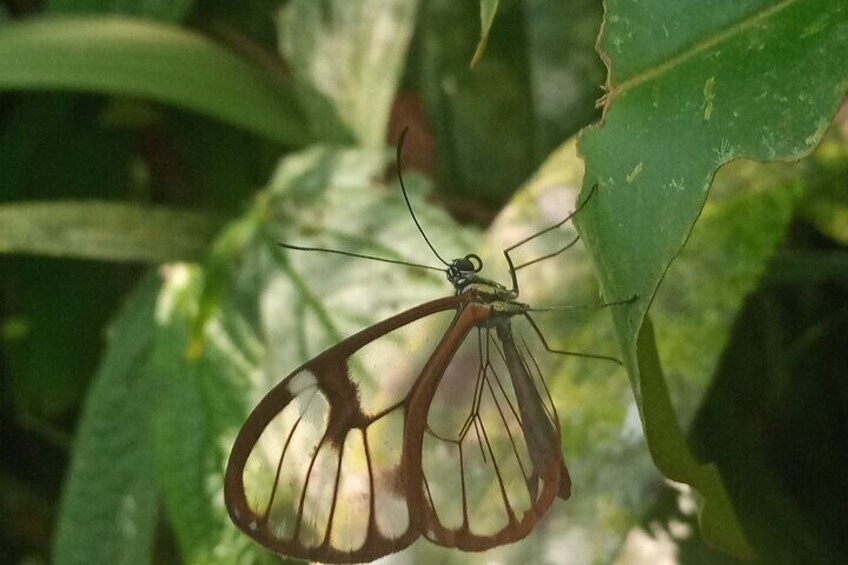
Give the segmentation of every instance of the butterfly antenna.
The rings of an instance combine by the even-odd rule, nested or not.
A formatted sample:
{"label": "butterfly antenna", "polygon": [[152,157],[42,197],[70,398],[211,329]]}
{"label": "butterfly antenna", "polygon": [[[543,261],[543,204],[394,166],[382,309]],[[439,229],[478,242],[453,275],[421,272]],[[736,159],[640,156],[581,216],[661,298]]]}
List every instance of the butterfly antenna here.
{"label": "butterfly antenna", "polygon": [[432,270],[441,272],[445,270],[440,267],[436,267],[400,260],[391,259],[387,258],[327,248],[298,246],[281,242],[277,242],[279,246],[289,250],[306,251],[314,251],[332,253],[352,257],[366,259],[388,263]]}
{"label": "butterfly antenna", "polygon": [[580,239],[579,235],[558,250],[526,262],[517,266],[515,266],[510,253],[519,247],[540,236],[558,228],[570,220],[583,209],[590,200],[597,190],[599,184],[595,183],[592,187],[587,197],[577,205],[575,209],[562,220],[525,238],[509,247],[503,251],[506,260],[509,268],[509,272],[512,280],[512,291],[517,294],[519,290],[518,286],[517,273],[518,270],[542,261],[556,256],[571,248]]}
{"label": "butterfly antenna", "polygon": [[402,151],[406,135],[409,131],[409,127],[405,127],[400,136],[397,147],[396,158],[396,167],[401,191],[410,214],[419,232],[433,253],[444,265],[449,267],[450,265],[436,250],[423,229],[412,207],[402,176]]}

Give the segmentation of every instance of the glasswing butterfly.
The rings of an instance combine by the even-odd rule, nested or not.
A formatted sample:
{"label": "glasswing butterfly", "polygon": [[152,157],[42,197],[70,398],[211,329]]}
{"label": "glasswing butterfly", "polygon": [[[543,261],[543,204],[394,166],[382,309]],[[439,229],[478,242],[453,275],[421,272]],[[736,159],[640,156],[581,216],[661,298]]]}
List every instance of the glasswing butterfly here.
{"label": "glasswing butterfly", "polygon": [[[519,301],[517,270],[564,252],[578,242],[578,235],[559,250],[515,266],[510,251],[568,222],[591,198],[598,186],[566,218],[504,250],[512,288],[480,276],[484,262],[475,253],[447,262],[434,248],[415,215],[400,173],[404,131],[397,146],[397,165],[401,191],[417,229],[444,267],[435,267],[330,249],[279,244],[288,249],[322,251],[443,271],[456,293],[416,306],[354,334],[305,363],[282,380],[256,405],[236,437],[225,475],[225,502],[232,521],[249,536],[274,552],[291,557],[333,563],[366,562],[403,549],[422,536],[439,545],[477,552],[525,538],[557,498],[569,498],[572,483],[561,452],[560,423],[537,358],[543,351],[617,361],[612,357],[551,349],[530,312],[562,308],[533,308]],[[386,354],[388,344],[401,344],[404,355]],[[631,299],[596,306],[628,303]]]}

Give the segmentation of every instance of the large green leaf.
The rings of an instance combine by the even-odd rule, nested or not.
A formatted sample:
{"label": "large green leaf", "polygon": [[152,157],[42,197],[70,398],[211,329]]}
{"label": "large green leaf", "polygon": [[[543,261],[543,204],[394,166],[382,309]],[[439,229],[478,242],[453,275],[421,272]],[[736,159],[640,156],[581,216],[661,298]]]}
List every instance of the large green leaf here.
{"label": "large green leaf", "polygon": [[408,44],[414,30],[417,2],[408,0],[295,0],[286,5],[279,13],[280,50],[291,67],[297,83],[297,91],[315,137],[327,142],[355,142],[364,147],[379,147],[384,145],[389,113],[402,72]]}
{"label": "large green leaf", "polygon": [[154,324],[153,318],[154,304],[159,288],[158,281],[150,277],[133,293],[111,327],[108,351],[91,388],[77,434],[69,477],[65,486],[53,552],[53,562],[61,564],[116,563],[133,564],[151,562],[157,521],[157,499],[153,453],[150,429],[154,391],[152,382],[141,368],[152,347]]}
{"label": "large green leaf", "polygon": [[[848,5],[820,0],[707,4],[697,2],[634,3],[614,1],[608,2],[601,49],[610,67],[603,125],[583,133],[579,146],[586,160],[585,186],[599,185],[594,201],[577,221],[598,265],[605,298],[640,297],[633,307],[615,313],[616,325],[651,451],[657,466],[669,477],[695,485],[708,498],[707,506],[729,518],[733,512],[709,495],[721,496],[723,488],[716,474],[695,461],[680,434],[675,413],[663,399],[659,366],[650,362],[650,336],[640,335],[645,313],[670,262],[681,249],[704,202],[714,170],[735,157],[770,160],[798,158],[811,150],[821,138],[844,96],[848,74],[848,60],[840,56],[848,47]],[[749,553],[740,532],[728,530],[713,538],[714,543],[742,556]],[[719,531],[706,510],[702,522],[705,531]]]}
{"label": "large green leaf", "polygon": [[281,143],[300,146],[308,139],[294,99],[272,78],[213,42],[195,33],[162,24],[117,17],[86,19],[36,19],[5,25],[0,30],[0,89],[35,90],[78,90],[108,94],[140,97],[185,108],[251,131]]}

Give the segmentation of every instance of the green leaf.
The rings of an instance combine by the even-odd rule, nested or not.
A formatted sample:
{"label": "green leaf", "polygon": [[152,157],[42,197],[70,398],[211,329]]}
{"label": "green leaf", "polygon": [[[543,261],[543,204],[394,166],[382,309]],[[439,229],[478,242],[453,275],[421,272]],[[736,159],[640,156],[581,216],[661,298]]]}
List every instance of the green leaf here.
{"label": "green leaf", "polygon": [[475,67],[482,57],[485,51],[490,31],[498,8],[499,0],[480,0],[480,10],[481,30],[480,39],[471,61],[470,66]]}
{"label": "green leaf", "polygon": [[417,2],[406,0],[293,0],[280,11],[278,23],[281,53],[291,66],[296,82],[299,99],[307,114],[312,132],[316,138],[328,142],[348,143],[353,142],[366,147],[380,147],[384,145],[389,114],[402,74],[407,48],[415,26]]}
{"label": "green leaf", "polygon": [[15,203],[0,205],[0,253],[24,253],[93,259],[159,263],[178,259],[191,260],[201,257],[221,223],[218,219],[201,213],[165,208],[103,202],[50,201],[45,202]]}
{"label": "green leaf", "polygon": [[154,301],[158,291],[158,282],[152,276],[137,288],[111,326],[108,349],[89,394],[77,434],[69,476],[63,494],[52,560],[58,564],[123,563],[130,564],[151,562],[153,542],[157,521],[157,506],[150,421],[153,392],[152,383],[140,368],[152,345]]}
{"label": "green leaf", "polygon": [[[682,443],[663,440],[681,433],[668,416],[647,414],[643,386],[658,377],[641,373],[647,336],[637,343],[645,313],[672,259],[681,249],[706,198],[706,192],[716,168],[734,158],[769,160],[798,158],[811,150],[821,138],[844,96],[848,63],[840,54],[848,48],[848,5],[818,0],[774,2],[705,4],[698,2],[667,2],[662,5],[610,2],[607,7],[601,48],[610,66],[603,126],[583,132],[579,147],[586,160],[586,186],[599,185],[595,199],[577,221],[598,265],[605,298],[612,300],[637,295],[641,298],[633,307],[615,313],[616,326],[653,455],[662,472],[699,487],[704,495],[722,492],[716,476],[701,473]],[[720,547],[745,555],[737,532],[712,541]],[[663,427],[651,429],[646,422],[656,417]],[[704,531],[718,531],[705,520]],[[709,499],[706,506],[722,503]]]}
{"label": "green leaf", "polygon": [[178,22],[184,19],[191,10],[194,4],[194,0],[47,0],[45,9],[52,14],[75,15],[96,15],[111,14],[138,17],[145,17],[162,21]]}
{"label": "green leaf", "polygon": [[754,555],[730,502],[724,485],[715,465],[699,463],[690,452],[670,399],[659,361],[651,318],[645,318],[638,337],[640,382],[642,394],[641,410],[645,432],[652,458],[657,466],[667,477],[680,482],[685,482],[696,488],[704,497],[700,518],[703,536],[717,544],[722,550],[744,559],[752,559]]}
{"label": "green leaf", "polygon": [[144,98],[185,108],[228,123],[281,143],[300,145],[308,140],[294,100],[273,79],[206,38],[181,29],[151,22],[114,17],[91,19],[36,19],[4,26],[0,35],[0,89],[33,90],[75,90]]}

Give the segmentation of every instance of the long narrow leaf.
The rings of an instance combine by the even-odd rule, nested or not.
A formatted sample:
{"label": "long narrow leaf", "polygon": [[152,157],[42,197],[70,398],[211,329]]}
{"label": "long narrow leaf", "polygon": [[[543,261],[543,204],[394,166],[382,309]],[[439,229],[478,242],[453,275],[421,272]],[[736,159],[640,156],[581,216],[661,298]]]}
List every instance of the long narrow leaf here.
{"label": "long narrow leaf", "polygon": [[238,57],[206,38],[179,28],[147,21],[116,17],[90,19],[43,19],[5,25],[0,31],[0,90],[75,90],[138,97],[186,108],[282,143],[300,145],[307,141],[305,131],[292,97],[274,80]]}
{"label": "long narrow leaf", "polygon": [[180,259],[185,260],[197,259],[202,255],[221,223],[212,216],[183,210],[102,202],[53,201],[40,203],[15,203],[0,206],[0,253],[23,253],[117,261],[162,262]]}

